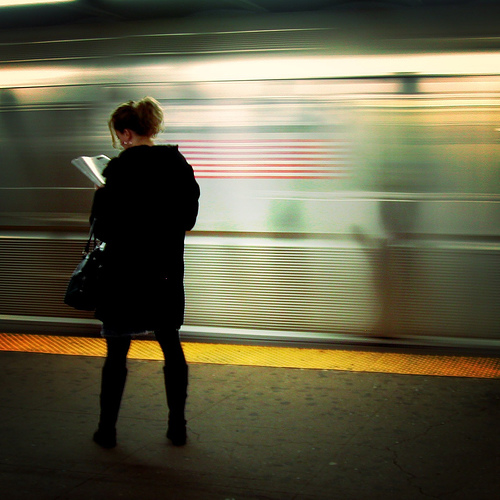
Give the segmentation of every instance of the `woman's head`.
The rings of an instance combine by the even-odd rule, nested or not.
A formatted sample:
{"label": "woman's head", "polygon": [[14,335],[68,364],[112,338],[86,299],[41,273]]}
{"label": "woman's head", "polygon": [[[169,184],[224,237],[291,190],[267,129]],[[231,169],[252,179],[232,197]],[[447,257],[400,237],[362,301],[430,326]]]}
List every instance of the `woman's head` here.
{"label": "woman's head", "polygon": [[137,102],[131,101],[121,104],[112,114],[108,123],[114,145],[116,148],[116,141],[118,133],[121,136],[128,132],[132,133],[141,138],[151,139],[160,133],[163,123],[163,112],[159,103],[153,98],[149,97],[145,97]]}

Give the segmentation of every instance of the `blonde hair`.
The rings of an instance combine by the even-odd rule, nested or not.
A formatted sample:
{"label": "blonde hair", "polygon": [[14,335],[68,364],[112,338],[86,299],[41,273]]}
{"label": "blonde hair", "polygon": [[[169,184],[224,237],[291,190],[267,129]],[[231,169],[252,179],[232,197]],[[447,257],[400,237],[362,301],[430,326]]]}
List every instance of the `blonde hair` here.
{"label": "blonde hair", "polygon": [[126,129],[131,130],[140,136],[150,137],[154,137],[161,132],[163,125],[163,111],[158,101],[151,97],[145,97],[137,102],[129,101],[120,105],[111,115],[108,124],[111,134],[114,148],[116,145],[117,137],[114,131],[122,132]]}

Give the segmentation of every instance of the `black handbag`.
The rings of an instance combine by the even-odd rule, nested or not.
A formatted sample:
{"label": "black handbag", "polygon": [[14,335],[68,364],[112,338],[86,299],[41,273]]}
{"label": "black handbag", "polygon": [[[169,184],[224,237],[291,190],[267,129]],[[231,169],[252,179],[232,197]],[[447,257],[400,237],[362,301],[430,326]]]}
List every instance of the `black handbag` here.
{"label": "black handbag", "polygon": [[100,286],[100,280],[104,258],[104,243],[98,243],[94,233],[95,218],[90,229],[89,237],[83,252],[84,257],[74,271],[71,277],[65,294],[64,303],[78,310],[94,311],[96,309]]}

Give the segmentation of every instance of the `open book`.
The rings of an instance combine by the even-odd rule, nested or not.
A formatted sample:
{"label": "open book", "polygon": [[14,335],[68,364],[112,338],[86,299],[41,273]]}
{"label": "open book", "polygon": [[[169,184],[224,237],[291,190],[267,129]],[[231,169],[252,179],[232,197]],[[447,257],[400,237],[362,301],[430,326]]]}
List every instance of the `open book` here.
{"label": "open book", "polygon": [[75,166],[95,184],[102,187],[105,183],[105,178],[101,175],[110,160],[107,156],[103,155],[99,155],[93,157],[83,156],[73,159],[71,163]]}

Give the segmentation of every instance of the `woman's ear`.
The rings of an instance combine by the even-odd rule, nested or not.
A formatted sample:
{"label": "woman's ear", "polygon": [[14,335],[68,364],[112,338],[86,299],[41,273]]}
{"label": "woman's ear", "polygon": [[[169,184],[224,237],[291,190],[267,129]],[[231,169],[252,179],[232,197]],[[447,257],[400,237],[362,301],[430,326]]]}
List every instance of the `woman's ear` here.
{"label": "woman's ear", "polygon": [[132,141],[133,137],[133,132],[129,129],[125,129],[123,132],[123,134],[125,141],[130,143]]}

